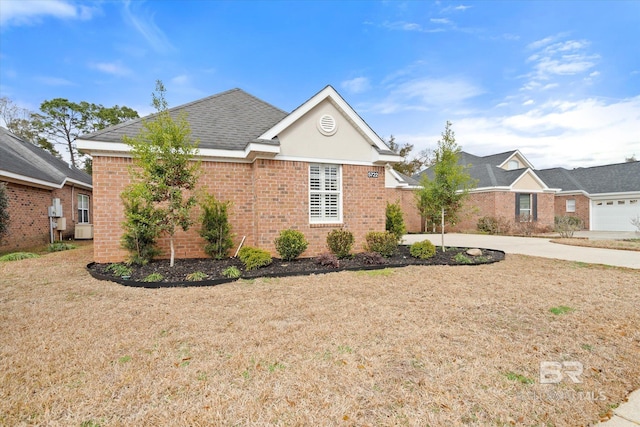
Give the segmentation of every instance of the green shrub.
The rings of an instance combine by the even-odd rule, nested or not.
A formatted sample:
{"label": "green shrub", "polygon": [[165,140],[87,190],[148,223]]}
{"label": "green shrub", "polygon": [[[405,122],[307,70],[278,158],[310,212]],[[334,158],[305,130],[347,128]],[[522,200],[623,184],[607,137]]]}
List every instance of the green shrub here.
{"label": "green shrub", "polygon": [[14,252],[16,253],[11,253],[4,255],[0,257],[0,261],[16,261],[25,259],[38,258],[40,256],[34,253],[24,252]]}
{"label": "green shrub", "polygon": [[5,235],[8,233],[8,230],[10,218],[8,208],[8,198],[6,190],[6,184],[0,182],[0,245]]}
{"label": "green shrub", "polygon": [[377,232],[374,231],[367,233],[365,237],[366,243],[365,249],[370,252],[374,252],[378,253],[384,257],[391,257],[396,252],[398,243],[395,235],[387,231],[383,232]]}
{"label": "green shrub", "polygon": [[472,264],[473,262],[469,257],[464,254],[460,252],[461,253],[457,253],[454,257],[454,261],[455,261],[460,264]]}
{"label": "green shrub", "polygon": [[386,208],[386,231],[390,232],[395,235],[398,243],[402,240],[403,235],[406,234],[406,228],[404,223],[403,214],[400,206],[398,202],[391,204],[387,201]]}
{"label": "green shrub", "polygon": [[164,278],[165,277],[161,274],[156,272],[157,273],[152,273],[145,277],[142,281],[145,282],[159,282],[163,280]]}
{"label": "green shrub", "polygon": [[48,251],[51,252],[65,251],[67,250],[76,249],[77,247],[76,245],[63,242],[54,242],[56,243],[49,244],[47,248]]}
{"label": "green shrub", "polygon": [[296,230],[288,229],[281,232],[279,237],[275,239],[275,246],[278,253],[284,261],[290,261],[298,257],[305,251],[308,246],[308,242],[306,240],[304,234]]}
{"label": "green shrub", "polygon": [[414,243],[410,247],[410,253],[413,257],[421,259],[427,259],[432,257],[435,255],[436,249],[434,245],[428,240],[423,241]]}
{"label": "green shrub", "polygon": [[328,233],[327,238],[327,245],[330,251],[339,259],[341,259],[349,257],[354,242],[354,238],[353,233],[347,230],[342,229],[332,230],[332,231]]}
{"label": "green shrub", "polygon": [[131,268],[127,266],[122,264],[116,263],[117,264],[112,264],[107,267],[106,266],[106,271],[108,271],[112,273],[116,276],[121,277],[127,276],[131,276],[132,270]]}
{"label": "green shrub", "polygon": [[121,196],[124,206],[125,219],[123,226],[125,232],[122,237],[121,242],[122,247],[129,251],[130,255],[129,261],[134,264],[145,265],[161,252],[156,246],[160,230],[158,224],[157,214],[153,207],[144,201],[142,196],[137,193],[135,189],[128,189]]}
{"label": "green shrub", "polygon": [[222,271],[222,275],[227,278],[238,278],[241,276],[241,272],[238,268],[234,266],[231,266],[226,268],[226,269]]}
{"label": "green shrub", "polygon": [[238,256],[245,266],[246,270],[250,271],[258,268],[270,265],[272,263],[272,259],[270,255],[267,251],[257,248],[245,246],[240,249]]}
{"label": "green shrub", "polygon": [[199,271],[197,271],[187,275],[186,278],[187,281],[201,281],[207,278],[209,276],[203,272]]}
{"label": "green shrub", "polygon": [[205,252],[214,259],[220,260],[226,258],[230,249],[233,247],[233,243],[231,230],[231,226],[228,220],[228,210],[230,206],[230,202],[218,202],[213,195],[207,195],[200,205],[202,209],[202,213],[200,218],[202,225],[199,233],[207,242],[204,249]]}

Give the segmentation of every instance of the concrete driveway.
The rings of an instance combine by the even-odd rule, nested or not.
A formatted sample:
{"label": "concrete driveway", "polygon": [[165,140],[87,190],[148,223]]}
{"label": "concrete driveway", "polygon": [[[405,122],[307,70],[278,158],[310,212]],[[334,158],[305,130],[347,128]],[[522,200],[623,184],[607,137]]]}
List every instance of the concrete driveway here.
{"label": "concrete driveway", "polygon": [[[602,264],[636,269],[640,269],[640,252],[636,251],[617,250],[581,247],[551,243],[549,238],[532,238],[522,237],[448,233],[445,237],[445,246],[472,247],[498,249],[508,254],[519,254],[597,264]],[[437,234],[413,234],[404,236],[404,243],[409,244],[427,239],[436,245],[441,245],[441,236]]]}

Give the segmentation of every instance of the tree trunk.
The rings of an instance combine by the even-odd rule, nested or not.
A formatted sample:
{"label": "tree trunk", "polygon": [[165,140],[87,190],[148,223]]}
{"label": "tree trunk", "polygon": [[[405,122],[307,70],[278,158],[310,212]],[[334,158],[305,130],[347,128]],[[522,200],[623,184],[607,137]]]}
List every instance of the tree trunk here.
{"label": "tree trunk", "polygon": [[446,250],[444,243],[444,229],[445,223],[444,218],[445,212],[444,208],[442,208],[441,213],[441,239],[442,251],[445,252]]}
{"label": "tree trunk", "polygon": [[175,254],[174,243],[173,236],[171,236],[170,239],[170,267],[172,267],[174,266]]}

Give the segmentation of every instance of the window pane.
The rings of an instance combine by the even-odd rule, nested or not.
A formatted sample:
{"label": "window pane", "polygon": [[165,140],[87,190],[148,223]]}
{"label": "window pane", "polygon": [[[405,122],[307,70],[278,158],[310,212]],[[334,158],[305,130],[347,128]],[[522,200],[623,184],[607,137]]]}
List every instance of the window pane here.
{"label": "window pane", "polygon": [[530,195],[528,194],[521,194],[520,197],[520,208],[522,212],[524,210],[529,211],[530,209]]}
{"label": "window pane", "polygon": [[312,218],[320,218],[321,216],[321,199],[319,194],[311,194],[310,199],[310,214]]}

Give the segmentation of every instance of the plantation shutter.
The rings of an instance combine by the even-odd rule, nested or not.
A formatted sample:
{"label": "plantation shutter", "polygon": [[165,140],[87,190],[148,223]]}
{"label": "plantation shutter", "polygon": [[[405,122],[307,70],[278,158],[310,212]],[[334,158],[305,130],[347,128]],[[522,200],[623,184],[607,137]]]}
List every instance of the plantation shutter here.
{"label": "plantation shutter", "polygon": [[330,165],[312,164],[309,169],[310,173],[309,178],[309,203],[310,209],[309,213],[311,222],[339,222],[341,219],[341,194],[340,171],[338,165]]}
{"label": "plantation shutter", "polygon": [[537,221],[537,195],[535,192],[532,196],[532,209],[533,221]]}

